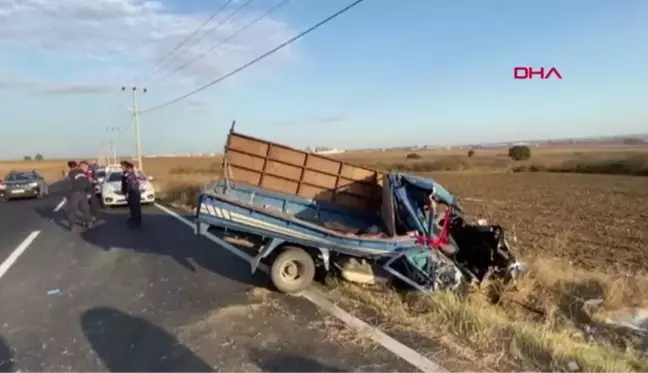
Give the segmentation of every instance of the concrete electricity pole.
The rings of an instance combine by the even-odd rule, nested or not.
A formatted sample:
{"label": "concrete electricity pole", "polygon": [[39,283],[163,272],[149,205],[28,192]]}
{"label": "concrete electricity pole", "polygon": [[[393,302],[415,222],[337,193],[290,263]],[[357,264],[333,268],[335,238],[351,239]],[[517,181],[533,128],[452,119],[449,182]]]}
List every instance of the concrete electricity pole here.
{"label": "concrete electricity pole", "polygon": [[106,127],[106,132],[107,130],[109,141],[108,139],[109,146],[109,150],[108,154],[112,154],[112,162],[113,164],[117,163],[116,148],[116,133],[120,130],[116,127]]}
{"label": "concrete electricity pole", "polygon": [[[138,166],[139,170],[143,172],[143,165],[141,151],[141,141],[140,134],[138,101],[137,94],[138,90],[141,90],[142,94],[147,93],[147,88],[139,88],[135,86],[131,86],[132,92],[133,110],[135,130],[136,140],[136,150],[137,154]],[[126,90],[126,86],[122,86],[122,91]]]}
{"label": "concrete electricity pole", "polygon": [[103,163],[106,165],[110,163],[109,160],[109,144],[107,140],[106,140],[103,147]]}

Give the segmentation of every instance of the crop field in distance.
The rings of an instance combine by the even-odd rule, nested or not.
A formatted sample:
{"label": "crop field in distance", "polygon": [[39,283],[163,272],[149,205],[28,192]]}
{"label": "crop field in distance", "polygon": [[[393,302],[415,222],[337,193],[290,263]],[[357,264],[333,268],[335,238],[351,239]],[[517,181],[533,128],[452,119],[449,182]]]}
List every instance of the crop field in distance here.
{"label": "crop field in distance", "polygon": [[[529,266],[516,291],[504,295],[495,306],[478,296],[459,301],[448,294],[425,299],[397,296],[392,292],[342,284],[331,291],[331,296],[338,296],[347,307],[376,316],[374,322],[385,323],[386,331],[407,337],[413,330],[420,336],[414,341],[424,347],[423,339],[444,346],[443,356],[456,356],[449,360],[439,357],[446,367],[464,370],[519,370],[648,371],[648,358],[640,356],[641,344],[636,337],[609,327],[602,321],[615,312],[648,306],[648,164],[648,146],[603,145],[593,146],[542,148],[531,147],[532,155],[528,161],[513,161],[507,157],[507,149],[476,149],[473,157],[468,157],[467,149],[454,150],[349,152],[331,156],[372,168],[400,170],[433,178],[457,196],[468,214],[501,224],[515,232],[521,245],[518,255]],[[153,177],[162,198],[176,204],[189,206],[194,203],[199,187],[216,179],[221,169],[221,157],[157,157],[144,159],[144,172]],[[0,163],[0,176],[12,169],[36,169],[52,180],[60,178],[65,161],[9,161]],[[587,300],[603,299],[596,311],[585,309]],[[482,361],[475,365],[465,365],[458,361]]]}

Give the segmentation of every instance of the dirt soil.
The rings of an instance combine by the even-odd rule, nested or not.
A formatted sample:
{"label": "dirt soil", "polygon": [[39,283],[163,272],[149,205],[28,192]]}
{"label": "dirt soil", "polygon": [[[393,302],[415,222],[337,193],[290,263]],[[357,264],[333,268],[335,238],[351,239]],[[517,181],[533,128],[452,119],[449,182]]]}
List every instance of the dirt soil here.
{"label": "dirt soil", "polygon": [[645,247],[648,243],[648,178],[619,176],[537,173],[510,174],[460,173],[432,173],[428,175],[456,194],[469,214],[480,216],[514,229],[522,245],[522,256],[537,255],[563,258],[585,268],[621,273],[648,270]]}

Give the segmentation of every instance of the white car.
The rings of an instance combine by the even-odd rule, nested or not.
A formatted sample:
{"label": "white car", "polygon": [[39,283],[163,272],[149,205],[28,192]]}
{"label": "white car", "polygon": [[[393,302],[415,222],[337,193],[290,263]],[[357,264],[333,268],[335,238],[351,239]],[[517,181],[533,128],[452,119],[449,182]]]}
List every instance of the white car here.
{"label": "white car", "polygon": [[[127,205],[126,196],[121,193],[121,187],[122,171],[110,170],[112,171],[106,173],[104,182],[100,184],[101,192],[101,201],[104,206],[123,206]],[[150,181],[151,179],[139,171],[136,171],[139,181],[140,179],[141,201],[142,204],[149,204],[155,202],[155,191],[153,186]]]}
{"label": "white car", "polygon": [[101,195],[101,186],[104,181],[106,176],[106,172],[105,168],[97,168],[94,172],[95,181],[94,188],[95,192],[97,195]]}
{"label": "white car", "polygon": [[120,164],[109,164],[104,167],[104,171],[107,173],[116,172],[121,172],[123,168]]}

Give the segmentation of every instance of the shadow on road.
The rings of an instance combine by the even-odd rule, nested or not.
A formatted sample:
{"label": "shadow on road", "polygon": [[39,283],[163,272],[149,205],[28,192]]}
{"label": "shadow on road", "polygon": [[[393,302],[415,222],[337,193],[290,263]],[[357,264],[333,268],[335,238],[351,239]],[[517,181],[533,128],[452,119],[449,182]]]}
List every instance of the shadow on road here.
{"label": "shadow on road", "polygon": [[311,358],[288,353],[267,351],[256,349],[252,349],[248,351],[250,359],[264,372],[343,372],[347,371],[334,367],[325,365]]}
{"label": "shadow on road", "polygon": [[[105,250],[125,250],[170,257],[187,270],[196,273],[196,265],[240,283],[263,287],[268,287],[270,281],[261,271],[251,275],[249,264],[212,242],[202,237],[194,235],[193,230],[178,221],[173,217],[152,206],[142,206],[143,220],[141,229],[133,229],[127,224],[128,212],[127,207],[120,207],[101,211],[101,223],[91,229],[78,233],[72,233],[66,232],[66,234],[79,234],[83,240],[95,247]],[[64,207],[55,213],[54,209],[62,199],[53,198],[50,203],[40,204],[34,207],[35,213],[59,226],[62,230],[69,231],[69,227]]]}
{"label": "shadow on road", "polygon": [[110,371],[115,372],[176,372],[180,371],[195,372],[205,372],[214,371],[211,367],[178,341],[175,337],[161,328],[142,318],[129,315],[116,309],[105,307],[97,307],[84,312],[81,318],[81,326],[84,334],[94,350]]}
{"label": "shadow on road", "polygon": [[66,185],[65,184],[64,180],[58,180],[58,181],[50,183],[49,183],[48,187],[49,196],[52,197],[61,197],[65,196],[65,191],[64,189]]}
{"label": "shadow on road", "polygon": [[65,212],[65,206],[56,212],[53,211],[55,207],[60,201],[56,200],[52,201],[59,201],[51,207],[51,204],[39,205],[34,207],[34,211],[41,217],[50,221],[54,223],[64,230],[69,230],[69,226]]}
{"label": "shadow on road", "polygon": [[13,372],[14,360],[12,351],[9,345],[4,337],[0,336],[0,372]]}
{"label": "shadow on road", "polygon": [[65,204],[56,213],[54,210],[63,200],[65,197],[65,191],[64,189],[65,185],[63,181],[58,181],[49,184],[49,195],[45,201],[45,203],[39,203],[34,207],[34,211],[40,216],[55,223],[60,227],[65,230],[69,229],[65,212]]}
{"label": "shadow on road", "polygon": [[137,252],[170,257],[187,270],[196,273],[196,266],[203,268],[240,283],[256,286],[268,286],[269,279],[260,272],[251,275],[249,264],[212,242],[202,237],[194,235],[193,231],[180,223],[174,218],[153,207],[146,207],[143,211],[143,223],[140,229],[131,229],[127,223],[127,210],[121,209],[104,214],[103,218],[104,222],[97,226],[80,234],[85,241],[104,250],[132,250]]}

